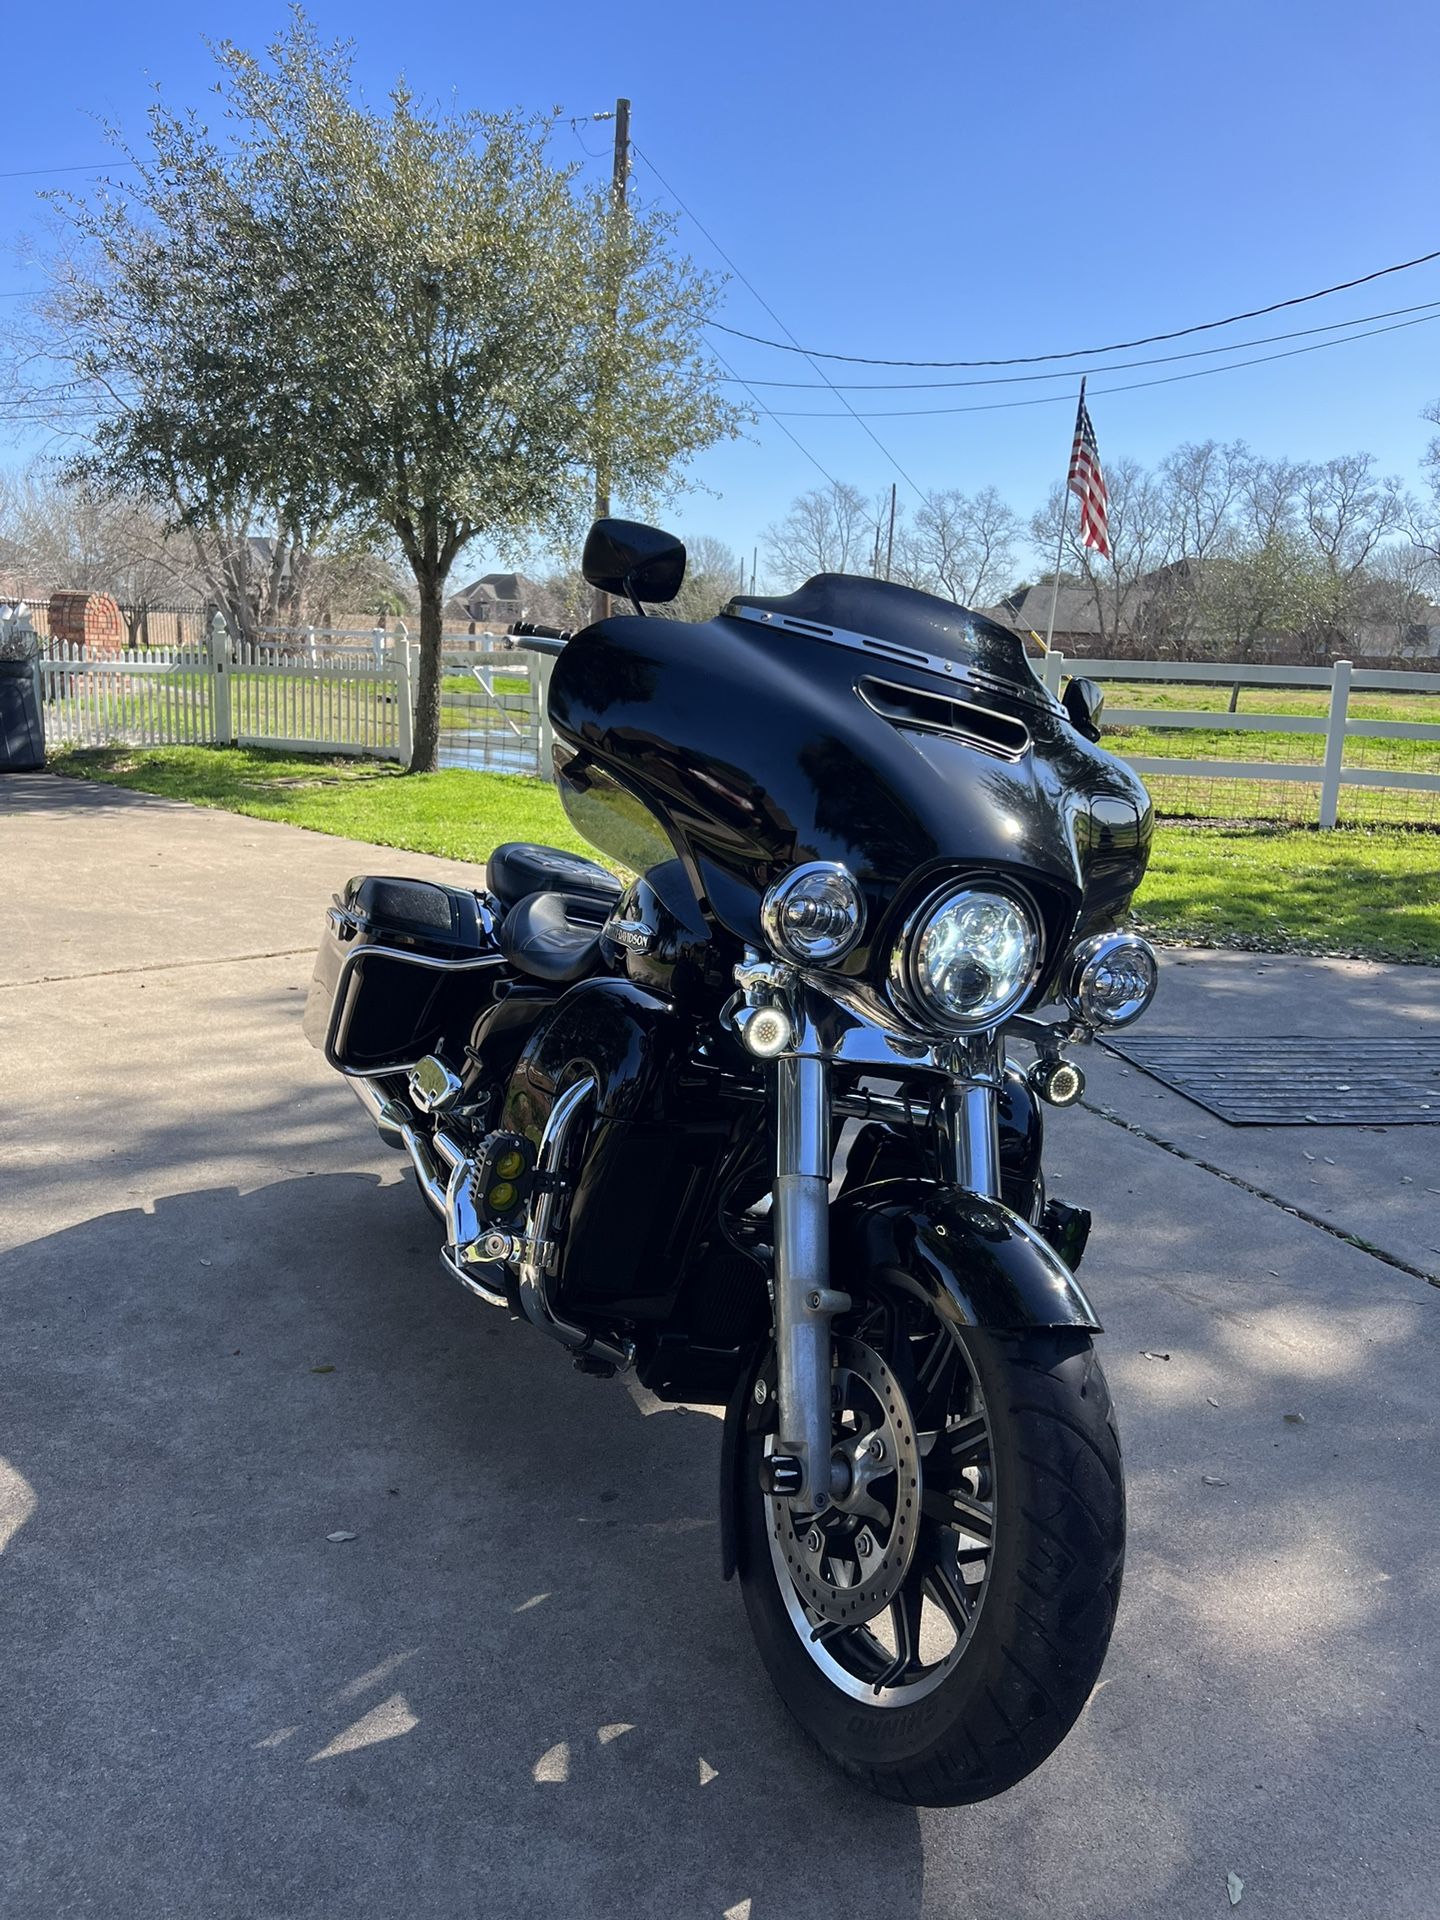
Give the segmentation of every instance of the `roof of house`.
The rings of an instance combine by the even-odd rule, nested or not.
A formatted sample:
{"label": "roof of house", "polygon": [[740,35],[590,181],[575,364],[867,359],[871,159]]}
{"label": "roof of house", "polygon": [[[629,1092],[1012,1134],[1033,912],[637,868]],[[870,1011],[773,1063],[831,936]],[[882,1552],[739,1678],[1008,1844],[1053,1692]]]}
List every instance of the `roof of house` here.
{"label": "roof of house", "polygon": [[463,616],[477,621],[496,618],[495,607],[499,604],[522,607],[534,601],[541,590],[524,576],[514,572],[491,571],[459,590],[452,598],[454,603],[463,609]]}
{"label": "roof of house", "polygon": [[[1008,596],[993,607],[980,610],[1000,624],[1024,631],[1035,631],[1043,635],[1049,626],[1053,583],[1047,581]],[[1069,634],[1098,634],[1101,630],[1094,594],[1088,586],[1062,582],[1055,602],[1054,632]]]}

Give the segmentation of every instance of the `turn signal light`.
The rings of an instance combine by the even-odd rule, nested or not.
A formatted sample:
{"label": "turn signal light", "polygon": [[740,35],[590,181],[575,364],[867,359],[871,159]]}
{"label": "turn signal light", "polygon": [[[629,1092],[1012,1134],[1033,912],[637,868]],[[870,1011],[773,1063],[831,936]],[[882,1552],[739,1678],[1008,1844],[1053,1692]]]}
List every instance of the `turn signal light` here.
{"label": "turn signal light", "polygon": [[1078,1101],[1084,1092],[1085,1080],[1081,1070],[1071,1062],[1061,1059],[1038,1061],[1028,1076],[1028,1084],[1038,1098],[1056,1107],[1066,1107]]}
{"label": "turn signal light", "polygon": [[744,1011],[737,1021],[745,1047],[754,1055],[761,1058],[774,1058],[788,1048],[793,1038],[792,1024],[786,1012],[777,1006],[767,1006]]}

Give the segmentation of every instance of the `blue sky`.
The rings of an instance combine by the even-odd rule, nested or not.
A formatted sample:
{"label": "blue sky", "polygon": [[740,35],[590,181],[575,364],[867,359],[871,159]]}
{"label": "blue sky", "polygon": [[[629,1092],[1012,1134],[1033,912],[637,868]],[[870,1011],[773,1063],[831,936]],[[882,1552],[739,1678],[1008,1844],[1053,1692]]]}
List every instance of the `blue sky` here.
{"label": "blue sky", "polygon": [[[362,85],[376,96],[402,70],[418,92],[488,108],[557,106],[578,116],[632,98],[636,191],[665,200],[647,155],[801,342],[848,353],[947,359],[1031,354],[1132,338],[1280,300],[1440,247],[1435,96],[1440,10],[1420,0],[1358,8],[1328,0],[1221,0],[1203,7],[901,4],[737,2],[725,8],[548,0],[507,8],[434,0],[424,8],[326,0],[310,9],[323,31],[355,39]],[[1419,409],[1440,396],[1440,321],[1248,369],[1105,397],[1102,387],[1217,364],[1211,360],[1092,378],[1101,454],[1152,461],[1184,439],[1243,437],[1265,453],[1309,459],[1364,447],[1412,484],[1428,432]],[[4,170],[87,164],[106,152],[94,115],[136,126],[153,83],[175,101],[200,101],[211,77],[204,34],[260,45],[283,18],[276,4],[72,4],[10,11]],[[941,406],[1064,392],[1058,404],[870,424],[892,457],[918,487],[993,485],[1027,512],[1063,470],[1071,430],[1074,382],[1012,389],[849,396],[857,408]],[[743,550],[819,472],[772,421],[762,419],[750,436],[695,463],[696,492],[672,516],[685,532],[714,532]],[[1319,325],[1440,299],[1440,261],[1325,301],[1157,353]],[[897,470],[851,418],[785,422],[827,472],[877,491]],[[726,339],[721,348],[739,373],[758,379],[816,379],[798,358]],[[0,242],[34,228],[33,179],[0,179]],[[608,125],[564,131],[558,148],[608,172]],[[731,282],[722,317],[768,336],[777,326],[742,284]],[[770,406],[823,414],[840,407],[828,392],[760,390]],[[0,258],[0,290],[34,284],[7,246]],[[899,372],[829,368],[833,379],[901,379]],[[696,259],[719,266],[707,239],[681,225]]]}

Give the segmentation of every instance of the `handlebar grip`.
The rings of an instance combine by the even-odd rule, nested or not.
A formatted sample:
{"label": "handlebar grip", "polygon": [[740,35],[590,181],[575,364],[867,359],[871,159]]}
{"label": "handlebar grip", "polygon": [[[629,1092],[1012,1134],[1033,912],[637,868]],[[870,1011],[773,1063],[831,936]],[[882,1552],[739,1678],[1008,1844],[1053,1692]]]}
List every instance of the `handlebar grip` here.
{"label": "handlebar grip", "polygon": [[534,622],[520,620],[511,624],[507,631],[512,638],[540,639],[564,642],[571,638],[571,631],[557,628]]}

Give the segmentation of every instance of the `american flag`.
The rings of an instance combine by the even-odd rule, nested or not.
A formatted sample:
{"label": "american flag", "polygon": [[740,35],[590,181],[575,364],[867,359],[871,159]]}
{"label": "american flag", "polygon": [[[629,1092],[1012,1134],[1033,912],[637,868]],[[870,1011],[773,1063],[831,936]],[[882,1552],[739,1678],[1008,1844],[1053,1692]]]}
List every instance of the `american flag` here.
{"label": "american flag", "polygon": [[1082,380],[1067,486],[1080,500],[1080,536],[1082,545],[1096,551],[1104,558],[1111,558],[1108,531],[1108,494],[1099,458],[1095,432],[1086,405]]}

